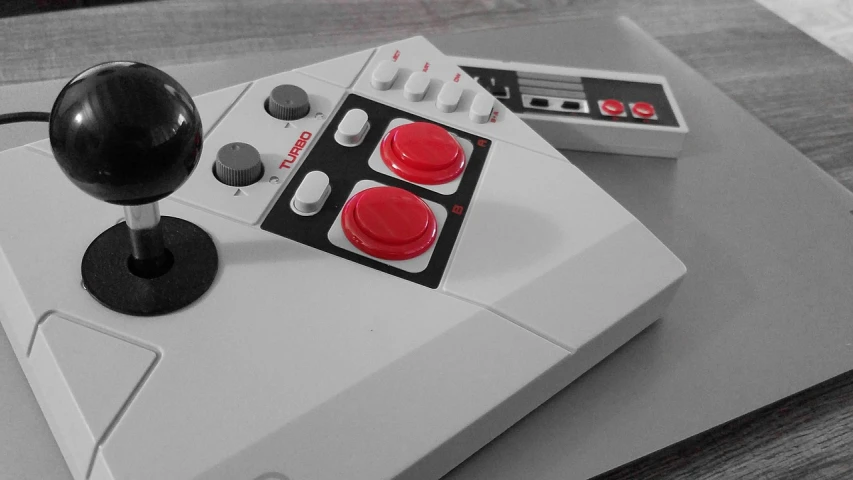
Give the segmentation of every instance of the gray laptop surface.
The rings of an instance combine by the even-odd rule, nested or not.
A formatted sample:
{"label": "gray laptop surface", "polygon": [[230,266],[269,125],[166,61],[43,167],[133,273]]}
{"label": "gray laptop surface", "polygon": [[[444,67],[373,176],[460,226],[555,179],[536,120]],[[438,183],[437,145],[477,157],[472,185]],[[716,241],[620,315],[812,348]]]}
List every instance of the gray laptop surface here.
{"label": "gray laptop surface", "polygon": [[[566,151],[565,155],[642,221],[685,262],[689,273],[666,316],[450,473],[449,479],[587,479],[773,402],[853,368],[853,196],[824,172],[626,19],[558,23],[430,38],[445,53],[527,62],[662,74],[668,78],[691,131],[678,161]],[[0,478],[71,479],[4,334],[0,334]],[[194,94],[200,93],[362,49],[356,46],[248,57],[235,60],[166,68]],[[48,110],[63,81],[11,86],[0,89],[0,111]],[[0,127],[0,150],[47,137],[44,123]]]}

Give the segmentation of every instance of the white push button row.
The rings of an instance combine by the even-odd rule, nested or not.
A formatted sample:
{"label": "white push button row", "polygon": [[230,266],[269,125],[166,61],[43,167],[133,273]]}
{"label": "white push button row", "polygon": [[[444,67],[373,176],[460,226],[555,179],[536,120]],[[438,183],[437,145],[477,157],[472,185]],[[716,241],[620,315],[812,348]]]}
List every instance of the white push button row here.
{"label": "white push button row", "polygon": [[335,140],[343,146],[352,147],[359,145],[363,140],[370,126],[368,120],[368,116],[366,112],[360,109],[349,110],[339,124],[334,135]]}
{"label": "white push button row", "polygon": [[457,83],[450,82],[443,85],[436,100],[436,107],[442,112],[447,113],[451,113],[456,110],[463,91],[462,87]]}
{"label": "white push button row", "polygon": [[469,118],[476,123],[485,123],[490,120],[495,100],[488,92],[481,92],[476,95],[469,110]]}
{"label": "white push button row", "polygon": [[308,216],[313,215],[320,211],[323,205],[331,192],[331,188],[328,176],[324,173],[320,171],[312,171],[307,174],[297,189],[291,202],[291,208],[297,215]]}
{"label": "white push button row", "polygon": [[404,89],[404,96],[408,101],[415,102],[421,101],[424,97],[429,87],[430,79],[428,75],[424,72],[414,72],[409,78],[405,84]]}
{"label": "white push button row", "polygon": [[374,89],[381,90],[388,90],[394,83],[397,77],[399,69],[395,63],[388,60],[384,60],[379,63],[372,73],[371,78],[371,85]]}

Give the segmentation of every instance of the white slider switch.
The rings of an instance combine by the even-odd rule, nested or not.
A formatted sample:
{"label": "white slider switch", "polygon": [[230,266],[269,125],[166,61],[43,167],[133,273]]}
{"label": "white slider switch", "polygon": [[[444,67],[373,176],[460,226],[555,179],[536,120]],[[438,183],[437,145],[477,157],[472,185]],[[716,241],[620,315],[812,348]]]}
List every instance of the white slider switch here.
{"label": "white slider switch", "polygon": [[313,215],[320,211],[323,205],[331,192],[331,188],[328,176],[324,173],[320,171],[312,171],[307,174],[297,189],[291,202],[291,209],[296,213],[303,216],[308,216]]}
{"label": "white slider switch", "polygon": [[429,87],[430,79],[428,75],[424,72],[414,72],[409,78],[405,84],[404,89],[404,96],[408,101],[417,102],[423,99]]}
{"label": "white slider switch", "polygon": [[365,135],[369,129],[368,116],[366,112],[360,109],[352,109],[346,113],[344,117],[340,122],[334,135],[335,140],[343,146],[352,147],[359,145],[363,140]]}
{"label": "white slider switch", "polygon": [[384,60],[379,63],[372,73],[371,78],[371,83],[372,87],[378,90],[388,90],[393,85],[398,73],[398,68],[396,64],[388,60]]}
{"label": "white slider switch", "polygon": [[447,113],[451,113],[455,111],[457,107],[461,97],[463,89],[458,83],[454,83],[445,83],[439,92],[436,101],[436,107],[442,112]]}
{"label": "white slider switch", "polygon": [[469,118],[476,123],[486,123],[491,116],[495,100],[488,92],[481,92],[476,95],[469,110]]}

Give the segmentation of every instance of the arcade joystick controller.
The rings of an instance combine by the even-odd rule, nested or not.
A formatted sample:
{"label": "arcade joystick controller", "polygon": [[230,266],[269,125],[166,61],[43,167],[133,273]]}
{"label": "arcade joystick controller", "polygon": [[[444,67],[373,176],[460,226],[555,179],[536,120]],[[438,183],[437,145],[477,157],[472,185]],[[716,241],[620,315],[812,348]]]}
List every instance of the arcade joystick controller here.
{"label": "arcade joystick controller", "polygon": [[[122,119],[113,126],[78,130],[59,108],[51,125],[52,152],[33,145],[0,152],[0,285],[3,326],[74,478],[78,480],[194,479],[214,480],[439,478],[661,316],[686,272],[682,263],[647,229],[474,80],[420,36],[196,97],[194,101],[204,127],[202,152],[192,102],[172,80],[107,82],[86,90],[84,115]],[[208,291],[183,307],[144,317],[102,301],[80,269],[99,237],[116,228],[122,264],[95,268],[130,271],[140,282],[124,296],[148,296],[152,282],[163,279],[165,292],[182,255],[208,247],[190,236],[170,239],[168,218],[180,218],[210,235],[219,262]],[[143,206],[159,200],[164,250],[173,253],[175,263],[164,273],[145,274],[126,264],[158,257],[156,210]],[[96,194],[87,196],[65,178],[69,153],[107,162],[77,172],[95,176]],[[113,202],[129,206],[130,216],[117,229]],[[86,177],[67,175],[88,193]],[[130,157],[112,155],[129,147]],[[182,175],[168,173],[182,163]],[[126,157],[133,168],[116,163]]]}
{"label": "arcade joystick controller", "polygon": [[202,147],[201,118],[189,94],[171,77],[148,65],[130,62],[108,62],[88,69],[72,79],[60,92],[51,111],[49,129],[51,146],[57,163],[69,179],[83,191],[102,201],[124,206],[125,221],[109,228],[94,240],[82,257],[82,281],[91,295],[108,308],[132,315],[160,315],[185,307],[196,300],[208,290],[217,272],[217,252],[212,240],[206,232],[189,222],[169,217],[161,219],[157,202],[171,194],[185,182],[197,165]]}

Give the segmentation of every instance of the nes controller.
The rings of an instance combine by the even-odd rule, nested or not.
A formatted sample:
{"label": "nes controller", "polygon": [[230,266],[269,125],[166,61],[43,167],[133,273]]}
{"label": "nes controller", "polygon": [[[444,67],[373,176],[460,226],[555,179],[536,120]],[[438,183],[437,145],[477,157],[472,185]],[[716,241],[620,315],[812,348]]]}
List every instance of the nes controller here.
{"label": "nes controller", "polygon": [[677,158],[681,151],[683,141],[689,130],[666,78],[657,75],[576,68],[465,57],[451,57],[462,69],[557,149],[562,149],[669,158]]}

